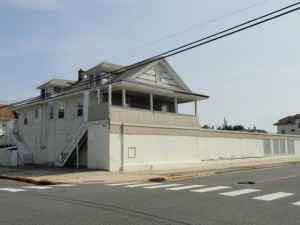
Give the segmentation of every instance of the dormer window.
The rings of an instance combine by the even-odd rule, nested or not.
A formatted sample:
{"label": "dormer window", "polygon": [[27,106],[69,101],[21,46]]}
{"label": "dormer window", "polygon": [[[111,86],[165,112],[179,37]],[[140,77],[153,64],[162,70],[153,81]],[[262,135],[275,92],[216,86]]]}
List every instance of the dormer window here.
{"label": "dormer window", "polygon": [[41,89],[41,98],[44,99],[46,98],[46,90],[45,89]]}
{"label": "dormer window", "polygon": [[89,75],[89,88],[93,88],[94,87],[102,85],[100,84],[102,83],[100,77],[101,79],[101,74],[99,73],[95,73],[97,74],[93,74]]}

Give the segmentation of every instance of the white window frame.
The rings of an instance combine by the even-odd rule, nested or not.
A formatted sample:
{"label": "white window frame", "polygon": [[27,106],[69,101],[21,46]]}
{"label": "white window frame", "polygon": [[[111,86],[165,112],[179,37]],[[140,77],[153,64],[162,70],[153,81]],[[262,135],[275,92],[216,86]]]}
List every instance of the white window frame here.
{"label": "white window frame", "polygon": [[77,104],[77,115],[78,117],[82,117],[83,115],[83,101],[78,101]]}
{"label": "white window frame", "polygon": [[[58,104],[58,117],[56,118],[61,119],[65,118],[65,103],[61,102],[59,103]],[[63,116],[61,116],[62,113]]]}
{"label": "white window frame", "polygon": [[50,105],[49,112],[49,119],[54,119],[54,105]]}
{"label": "white window frame", "polygon": [[24,113],[24,125],[27,125],[28,123],[28,116],[26,110]]}
{"label": "white window frame", "polygon": [[40,109],[36,108],[34,110],[34,118],[37,119],[39,118],[39,110]]}
{"label": "white window frame", "polygon": [[162,82],[163,72],[161,69],[156,69],[156,81],[157,83],[161,83]]}

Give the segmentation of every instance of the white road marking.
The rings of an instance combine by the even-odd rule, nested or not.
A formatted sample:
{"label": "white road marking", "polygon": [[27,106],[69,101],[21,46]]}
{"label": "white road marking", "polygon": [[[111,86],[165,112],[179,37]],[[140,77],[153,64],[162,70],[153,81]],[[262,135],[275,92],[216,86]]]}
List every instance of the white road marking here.
{"label": "white road marking", "polygon": [[300,201],[296,202],[291,204],[296,205],[300,206]]}
{"label": "white road marking", "polygon": [[133,184],[137,184],[139,183],[135,183],[131,182],[132,183],[118,183],[108,184],[105,185],[109,186],[119,186]]}
{"label": "white road marking", "polygon": [[145,188],[149,189],[162,188],[167,187],[178,186],[182,184],[167,184],[165,185],[159,185],[147,187],[142,187]]}
{"label": "white road marking", "polygon": [[0,191],[16,192],[26,191],[27,190],[21,189],[7,188],[0,188]]}
{"label": "white road marking", "polygon": [[23,188],[37,189],[49,189],[53,187],[45,186],[24,186]]}
{"label": "white road marking", "polygon": [[230,188],[232,187],[224,186],[216,186],[214,187],[207,188],[192,190],[189,191],[194,192],[200,192],[200,193],[213,191],[225,189]]}
{"label": "white road marking", "polygon": [[292,193],[278,192],[276,193],[270,194],[256,197],[252,198],[254,199],[266,201],[270,201],[286,197],[287,197],[295,194]]}
{"label": "white road marking", "polygon": [[257,189],[241,189],[243,190],[232,191],[230,192],[220,193],[220,195],[232,196],[236,196],[246,194],[261,191]]}
{"label": "white road marking", "polygon": [[188,189],[196,188],[206,186],[204,185],[190,185],[188,186],[177,187],[169,188],[165,189],[168,190],[175,190],[173,191]]}
{"label": "white road marking", "polygon": [[74,184],[59,184],[55,185],[50,185],[53,187],[72,187],[77,185]]}
{"label": "white road marking", "polygon": [[138,187],[149,186],[153,186],[161,184],[162,183],[145,183],[141,184],[138,184],[128,185],[124,187],[131,187],[129,188],[134,187]]}

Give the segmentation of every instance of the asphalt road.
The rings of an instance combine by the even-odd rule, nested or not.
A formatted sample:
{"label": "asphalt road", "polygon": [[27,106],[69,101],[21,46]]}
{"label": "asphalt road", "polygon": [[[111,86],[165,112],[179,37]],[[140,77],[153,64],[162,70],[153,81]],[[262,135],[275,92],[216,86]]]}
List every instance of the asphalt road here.
{"label": "asphalt road", "polygon": [[[230,173],[205,177],[147,184],[86,184],[71,186],[34,186],[29,184],[5,180],[0,180],[0,225],[14,225],[18,224],[27,225],[46,225],[108,224],[188,224],[219,225],[229,224],[240,225],[277,225],[300,224],[300,166],[285,166],[287,167]],[[238,182],[247,182],[252,180],[256,184],[238,184]]]}

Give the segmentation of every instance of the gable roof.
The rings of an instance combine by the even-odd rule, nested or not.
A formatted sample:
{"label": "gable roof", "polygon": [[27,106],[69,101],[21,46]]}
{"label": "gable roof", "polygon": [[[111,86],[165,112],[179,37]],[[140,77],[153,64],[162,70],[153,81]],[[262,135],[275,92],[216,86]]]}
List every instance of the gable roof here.
{"label": "gable roof", "polygon": [[37,87],[37,89],[42,89],[49,86],[53,86],[66,87],[73,85],[76,81],[70,80],[68,80],[55,78]]}
{"label": "gable roof", "polygon": [[275,126],[282,125],[293,124],[295,120],[296,119],[300,119],[300,114],[295,114],[297,115],[289,116],[285,117],[279,120],[278,122],[274,124]]}
{"label": "gable roof", "polygon": [[[88,75],[97,72],[115,72],[110,79],[106,84],[110,84],[121,81],[131,81],[139,75],[141,75],[149,70],[154,67],[159,66],[163,67],[173,79],[176,84],[183,90],[188,92],[192,92],[184,82],[165,59],[163,58],[158,58],[157,60],[153,61],[153,59],[146,61],[140,63],[140,66],[139,64],[135,65],[131,70],[130,66],[126,67],[106,62],[101,63],[84,72]],[[147,85],[151,86],[151,84]]]}
{"label": "gable roof", "polygon": [[0,119],[15,119],[17,118],[14,112],[14,111],[11,110],[3,104],[0,104]]}
{"label": "gable roof", "polygon": [[99,70],[103,72],[110,72],[122,69],[123,68],[125,67],[117,64],[115,64],[108,62],[102,62],[97,65],[85,71],[86,74],[91,73],[95,71],[99,71]]}

